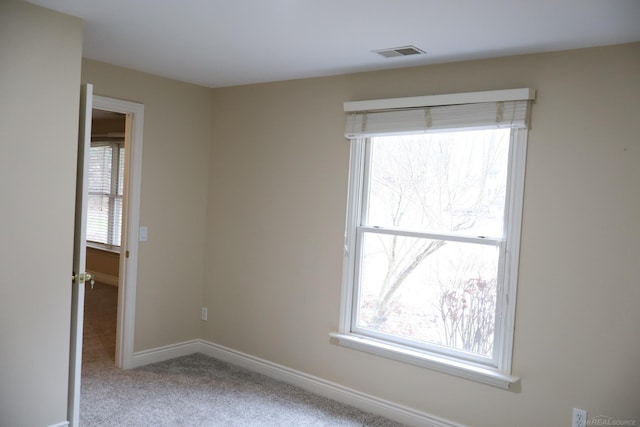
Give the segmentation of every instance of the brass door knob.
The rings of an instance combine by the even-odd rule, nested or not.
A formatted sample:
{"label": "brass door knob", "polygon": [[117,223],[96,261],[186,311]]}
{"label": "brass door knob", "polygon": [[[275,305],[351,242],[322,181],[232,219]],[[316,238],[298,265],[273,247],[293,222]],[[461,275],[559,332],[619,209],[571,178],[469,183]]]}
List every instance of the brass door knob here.
{"label": "brass door knob", "polygon": [[74,280],[79,280],[79,283],[82,284],[86,282],[90,282],[92,289],[95,282],[91,274],[84,272],[86,273],[77,274],[73,274],[72,277],[72,282],[76,281]]}

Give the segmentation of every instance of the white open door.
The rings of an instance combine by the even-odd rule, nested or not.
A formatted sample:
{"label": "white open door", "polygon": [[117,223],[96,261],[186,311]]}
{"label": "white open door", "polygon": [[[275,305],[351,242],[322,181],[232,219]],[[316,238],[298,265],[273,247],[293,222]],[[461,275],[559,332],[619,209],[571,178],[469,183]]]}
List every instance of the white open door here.
{"label": "white open door", "polygon": [[79,427],[81,370],[82,356],[84,302],[85,282],[91,280],[85,269],[86,265],[86,232],[88,187],[88,167],[91,138],[91,125],[93,88],[91,84],[82,85],[81,92],[78,143],[76,194],[74,247],[72,282],[71,331],[68,412],[67,416],[71,427]]}

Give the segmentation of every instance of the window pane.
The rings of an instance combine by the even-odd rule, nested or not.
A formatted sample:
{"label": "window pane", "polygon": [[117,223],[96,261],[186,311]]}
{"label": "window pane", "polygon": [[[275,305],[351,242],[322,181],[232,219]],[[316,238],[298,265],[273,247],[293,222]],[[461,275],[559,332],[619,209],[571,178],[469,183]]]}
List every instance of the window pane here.
{"label": "window pane", "polygon": [[125,161],[124,157],[125,153],[124,146],[120,145],[118,150],[119,156],[119,162],[118,167],[119,165],[118,175],[117,194],[122,196],[124,191],[124,167]]}
{"label": "window pane", "polygon": [[100,243],[108,244],[109,199],[109,196],[95,195],[89,195],[88,198],[87,234],[87,240]]}
{"label": "window pane", "polygon": [[499,247],[476,244],[452,242],[372,233],[363,233],[363,257],[356,324],[358,328],[362,328],[420,342],[440,345],[484,356],[492,357],[494,337],[496,304],[496,288],[499,259]]}
{"label": "window pane", "polygon": [[121,241],[122,223],[122,205],[123,201],[122,198],[116,198],[114,201],[114,217],[112,242],[109,242],[115,246],[120,246]]}
{"label": "window pane", "polygon": [[88,185],[90,193],[96,193],[109,194],[111,190],[112,149],[111,146],[105,145],[101,146],[94,146],[90,147],[90,158],[88,176]]}
{"label": "window pane", "polygon": [[437,232],[461,232],[467,235],[501,237],[503,233],[503,218],[504,214],[510,132],[509,128],[493,130],[467,131],[373,138],[367,223],[371,225]]}

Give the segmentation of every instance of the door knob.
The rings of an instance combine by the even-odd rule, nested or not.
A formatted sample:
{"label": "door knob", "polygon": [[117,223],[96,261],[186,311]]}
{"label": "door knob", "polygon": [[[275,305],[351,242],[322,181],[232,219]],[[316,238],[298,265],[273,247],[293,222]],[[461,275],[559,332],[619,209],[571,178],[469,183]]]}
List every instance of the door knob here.
{"label": "door knob", "polygon": [[95,283],[95,281],[92,276],[91,274],[84,272],[86,273],[77,274],[73,274],[72,277],[72,282],[78,279],[80,284],[82,284],[86,282],[90,282],[92,288],[92,290]]}

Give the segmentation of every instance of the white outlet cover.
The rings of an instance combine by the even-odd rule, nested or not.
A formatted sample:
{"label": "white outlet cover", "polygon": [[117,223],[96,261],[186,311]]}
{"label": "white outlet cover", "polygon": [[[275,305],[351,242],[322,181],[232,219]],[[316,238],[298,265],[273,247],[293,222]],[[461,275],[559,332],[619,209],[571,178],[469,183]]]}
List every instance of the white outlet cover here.
{"label": "white outlet cover", "polygon": [[586,410],[581,409],[577,408],[573,408],[572,422],[571,427],[586,427],[587,423],[587,414]]}

